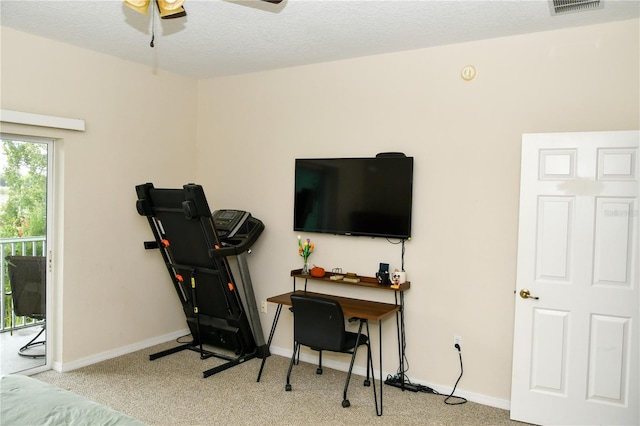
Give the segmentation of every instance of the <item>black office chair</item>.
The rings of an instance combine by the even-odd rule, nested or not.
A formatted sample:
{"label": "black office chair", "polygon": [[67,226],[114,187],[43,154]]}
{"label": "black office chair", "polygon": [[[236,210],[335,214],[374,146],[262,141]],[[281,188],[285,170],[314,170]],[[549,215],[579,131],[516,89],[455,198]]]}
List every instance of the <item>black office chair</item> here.
{"label": "black office chair", "polygon": [[[37,320],[46,320],[46,262],[45,257],[37,256],[6,256],[7,266],[15,315],[28,317]],[[39,333],[30,341],[19,349],[19,355],[32,358],[40,358],[46,356],[42,353],[33,354],[28,351],[35,346],[45,345],[46,341],[36,341],[45,330],[46,322]]]}
{"label": "black office chair", "polygon": [[[294,349],[287,375],[286,391],[291,391],[290,377],[297,355],[300,351],[300,346],[303,345],[319,352],[319,366],[316,374],[322,374],[322,350],[343,353],[348,353],[352,355],[344,388],[342,406],[346,408],[350,406],[350,402],[347,397],[347,392],[358,347],[362,345],[367,345],[367,375],[363,385],[370,386],[370,376],[375,379],[372,359],[368,336],[368,323],[366,319],[359,319],[360,323],[357,333],[346,331],[345,326],[345,319],[341,306],[337,301],[327,298],[309,295],[293,294],[291,298],[294,317]],[[375,403],[377,408],[377,396],[375,386],[373,386]],[[366,325],[367,335],[362,333],[363,325]]]}

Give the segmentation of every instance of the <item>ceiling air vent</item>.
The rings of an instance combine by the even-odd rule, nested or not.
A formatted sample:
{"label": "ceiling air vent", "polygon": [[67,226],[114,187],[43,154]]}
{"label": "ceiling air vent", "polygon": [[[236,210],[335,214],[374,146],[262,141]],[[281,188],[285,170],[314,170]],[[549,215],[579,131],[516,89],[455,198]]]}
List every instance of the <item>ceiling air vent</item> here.
{"label": "ceiling air vent", "polygon": [[551,15],[556,15],[590,10],[597,9],[602,9],[604,6],[604,0],[549,0]]}

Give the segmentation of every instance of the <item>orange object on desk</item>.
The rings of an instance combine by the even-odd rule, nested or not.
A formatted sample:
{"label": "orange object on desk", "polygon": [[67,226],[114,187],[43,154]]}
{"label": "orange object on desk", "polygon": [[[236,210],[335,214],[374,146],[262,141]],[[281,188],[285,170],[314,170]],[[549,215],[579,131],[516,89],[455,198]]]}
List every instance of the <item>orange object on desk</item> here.
{"label": "orange object on desk", "polygon": [[324,277],[325,273],[325,272],[324,268],[318,267],[316,266],[311,269],[310,274],[315,277],[322,278],[320,277]]}

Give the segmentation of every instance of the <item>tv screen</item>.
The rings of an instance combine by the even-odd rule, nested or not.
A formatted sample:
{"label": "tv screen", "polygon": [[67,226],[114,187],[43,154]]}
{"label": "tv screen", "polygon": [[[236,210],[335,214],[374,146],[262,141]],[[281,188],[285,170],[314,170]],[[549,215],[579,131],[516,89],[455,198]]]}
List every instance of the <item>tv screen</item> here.
{"label": "tv screen", "polygon": [[294,231],[408,239],[411,235],[412,191],[413,175],[413,157],[395,157],[356,158],[295,159],[295,172]]}

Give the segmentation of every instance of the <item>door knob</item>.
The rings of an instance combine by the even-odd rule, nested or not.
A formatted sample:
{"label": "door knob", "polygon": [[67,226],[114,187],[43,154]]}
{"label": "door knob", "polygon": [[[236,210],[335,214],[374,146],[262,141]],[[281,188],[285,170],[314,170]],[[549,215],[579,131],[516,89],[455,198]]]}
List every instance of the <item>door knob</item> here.
{"label": "door knob", "polygon": [[527,289],[522,289],[519,294],[520,294],[520,297],[524,299],[533,299],[537,300],[540,298],[536,296],[531,296],[530,291]]}

